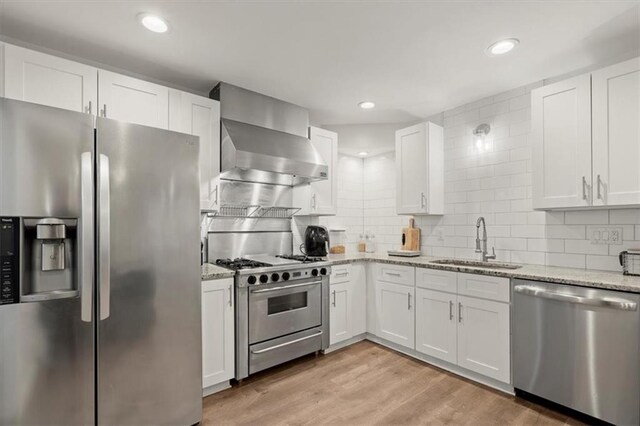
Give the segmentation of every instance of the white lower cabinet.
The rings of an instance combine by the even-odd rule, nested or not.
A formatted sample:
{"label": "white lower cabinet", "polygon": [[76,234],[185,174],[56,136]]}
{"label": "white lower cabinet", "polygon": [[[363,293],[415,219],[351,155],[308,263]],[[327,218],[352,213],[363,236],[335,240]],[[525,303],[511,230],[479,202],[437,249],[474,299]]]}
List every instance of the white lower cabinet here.
{"label": "white lower cabinet", "polygon": [[330,346],[364,334],[367,330],[367,316],[366,302],[367,297],[365,267],[362,263],[333,266],[330,278]]}
{"label": "white lower cabinet", "polygon": [[234,378],[234,329],[235,325],[234,318],[234,284],[232,278],[202,282],[202,327],[203,367],[203,387],[208,394],[206,389]]}
{"label": "white lower cabinet", "polygon": [[416,293],[416,350],[427,355],[455,364],[457,360],[457,320],[456,316],[457,296],[453,294],[417,288]]}
{"label": "white lower cabinet", "polygon": [[415,287],[379,281],[375,281],[375,288],[377,319],[377,330],[376,335],[391,342],[413,349],[415,341],[415,319],[414,315]]}
{"label": "white lower cabinet", "polygon": [[330,345],[342,342],[352,337],[351,323],[349,311],[350,311],[351,293],[348,288],[348,283],[341,283],[330,286],[330,295],[331,299],[330,312]]}
{"label": "white lower cabinet", "polygon": [[[510,383],[510,282],[507,278],[443,271],[435,273],[422,271],[418,267],[417,271],[416,310],[416,350],[429,356],[455,364],[461,367],[505,383]],[[435,291],[434,288],[444,288],[448,291]]]}
{"label": "white lower cabinet", "polygon": [[510,382],[510,325],[509,304],[462,296],[458,297],[457,362],[459,366],[503,382]]}

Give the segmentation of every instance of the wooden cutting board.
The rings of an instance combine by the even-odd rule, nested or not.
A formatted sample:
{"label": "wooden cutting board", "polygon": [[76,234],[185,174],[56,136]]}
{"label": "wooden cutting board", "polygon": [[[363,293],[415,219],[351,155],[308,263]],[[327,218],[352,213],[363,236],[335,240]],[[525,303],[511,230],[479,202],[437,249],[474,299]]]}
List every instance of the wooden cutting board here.
{"label": "wooden cutting board", "polygon": [[409,227],[403,228],[402,242],[403,240],[402,250],[420,251],[420,229],[415,227],[415,222],[413,218],[409,222]]}

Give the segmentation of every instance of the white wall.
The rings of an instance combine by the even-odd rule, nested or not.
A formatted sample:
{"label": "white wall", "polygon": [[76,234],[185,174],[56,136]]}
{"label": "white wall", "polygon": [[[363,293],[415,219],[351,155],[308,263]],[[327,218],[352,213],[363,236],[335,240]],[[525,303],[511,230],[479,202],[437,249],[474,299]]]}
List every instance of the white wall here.
{"label": "white wall", "polygon": [[[541,85],[541,82],[490,97],[444,112],[445,162],[445,215],[438,217],[417,217],[417,223],[422,231],[422,250],[424,254],[447,257],[475,258],[475,222],[480,215],[486,218],[490,247],[495,246],[499,260],[537,264],[620,271],[616,254],[623,249],[640,246],[640,209],[554,212],[541,212],[532,210],[532,198],[530,118],[530,90]],[[395,175],[393,154],[385,154],[364,160],[364,204],[363,211],[365,231],[373,231],[378,241],[378,253],[399,247],[402,226],[406,226],[407,218],[395,215]],[[604,225],[620,226],[623,230],[623,245],[590,244],[591,227]],[[492,125],[485,150],[478,151],[472,144],[472,130],[481,122]]]}

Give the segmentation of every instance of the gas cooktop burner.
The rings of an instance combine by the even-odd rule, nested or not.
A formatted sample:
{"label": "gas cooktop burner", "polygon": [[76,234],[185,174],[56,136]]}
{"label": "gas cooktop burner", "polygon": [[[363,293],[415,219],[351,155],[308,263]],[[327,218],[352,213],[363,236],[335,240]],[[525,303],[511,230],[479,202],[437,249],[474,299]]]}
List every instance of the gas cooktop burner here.
{"label": "gas cooktop burner", "polygon": [[242,258],[237,258],[232,260],[230,259],[217,259],[216,264],[223,267],[234,270],[251,269],[255,268],[268,267],[272,266],[271,264],[263,262]]}
{"label": "gas cooktop burner", "polygon": [[304,255],[279,255],[275,257],[284,259],[298,261],[304,263],[308,263],[321,262],[326,260],[320,257],[311,257]]}

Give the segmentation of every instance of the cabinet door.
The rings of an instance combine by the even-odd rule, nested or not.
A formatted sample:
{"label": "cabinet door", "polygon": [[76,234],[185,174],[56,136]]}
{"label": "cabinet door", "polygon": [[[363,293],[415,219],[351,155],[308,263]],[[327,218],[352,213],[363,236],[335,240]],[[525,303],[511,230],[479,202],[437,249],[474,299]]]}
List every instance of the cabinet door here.
{"label": "cabinet door", "polygon": [[591,205],[591,115],[590,74],[579,76],[532,91],[532,132],[534,153],[533,158],[533,207],[539,209],[552,208],[579,207]]}
{"label": "cabinet door", "polygon": [[352,337],[350,326],[350,315],[351,295],[348,287],[349,283],[330,285],[330,345],[332,345],[348,339]]}
{"label": "cabinet door", "polygon": [[594,205],[640,205],[640,57],[592,73],[593,143],[593,165]]}
{"label": "cabinet door", "polygon": [[220,105],[219,101],[171,89],[169,95],[169,129],[194,135],[199,136],[200,150],[200,171],[201,209],[217,210],[218,206],[219,195],[220,153]]}
{"label": "cabinet door", "polygon": [[334,132],[314,127],[310,127],[309,131],[311,143],[317,150],[328,166],[328,179],[323,181],[313,182],[310,184],[311,194],[310,206],[312,215],[335,215],[337,210],[337,167],[338,135]]}
{"label": "cabinet door", "polygon": [[367,332],[367,288],[365,263],[356,263],[351,265],[350,272],[350,279],[349,283],[351,294],[350,314],[351,320],[351,330],[353,337]]}
{"label": "cabinet door", "polygon": [[4,48],[5,53],[4,62],[4,97],[85,113],[95,113],[97,106],[97,69],[93,67],[46,54],[7,44]]}
{"label": "cabinet door", "polygon": [[472,298],[458,295],[458,330],[457,334],[458,342],[457,363],[462,367],[506,383],[510,383],[510,331],[509,304]]}
{"label": "cabinet door", "polygon": [[413,287],[376,281],[376,307],[378,319],[378,330],[376,334],[379,337],[403,346],[413,349],[415,340],[415,319],[414,312],[415,290]]}
{"label": "cabinet door", "polygon": [[457,324],[456,311],[457,299],[456,295],[447,293],[417,288],[416,293],[416,350],[430,356],[455,364],[457,360]]}
{"label": "cabinet door", "polygon": [[100,115],[109,118],[126,122],[164,129],[168,129],[169,113],[168,88],[163,86],[103,70],[98,70],[98,99],[100,106]]}
{"label": "cabinet door", "polygon": [[413,214],[426,213],[427,207],[428,188],[427,183],[427,166],[428,162],[427,155],[427,128],[425,122],[408,128],[396,131],[396,191],[397,201],[396,205],[398,214]]}
{"label": "cabinet door", "polygon": [[233,279],[223,279],[203,282],[202,303],[202,335],[203,357],[203,387],[206,388],[231,379],[234,375],[234,286]]}

